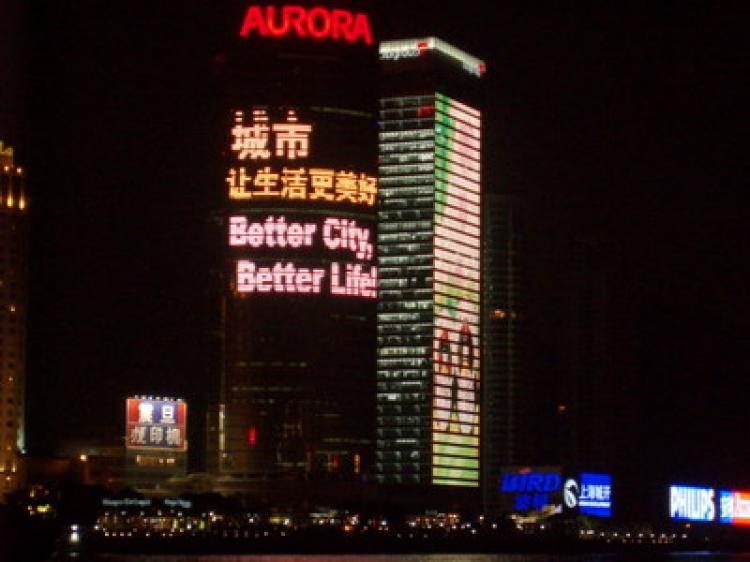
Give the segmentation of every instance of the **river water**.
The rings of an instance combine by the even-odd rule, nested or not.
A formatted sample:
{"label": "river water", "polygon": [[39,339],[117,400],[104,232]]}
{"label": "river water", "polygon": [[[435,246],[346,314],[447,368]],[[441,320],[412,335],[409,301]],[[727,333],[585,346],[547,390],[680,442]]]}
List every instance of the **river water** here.
{"label": "river water", "polygon": [[609,553],[569,555],[539,554],[448,554],[372,555],[156,555],[140,556],[130,555],[99,555],[93,558],[85,557],[67,558],[71,561],[81,562],[327,562],[395,562],[399,561],[410,562],[552,562],[556,561],[567,562],[750,562],[750,553],[684,552],[671,553]]}

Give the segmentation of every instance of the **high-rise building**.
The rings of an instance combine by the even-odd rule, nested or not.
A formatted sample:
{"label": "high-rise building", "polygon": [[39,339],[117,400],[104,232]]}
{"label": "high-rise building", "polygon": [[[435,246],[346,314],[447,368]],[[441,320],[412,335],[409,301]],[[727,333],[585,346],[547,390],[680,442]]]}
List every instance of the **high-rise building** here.
{"label": "high-rise building", "polygon": [[518,232],[512,198],[489,190],[485,192],[483,231],[483,353],[484,364],[482,394],[482,431],[484,439],[482,450],[482,483],[484,514],[496,514],[502,510],[498,490],[502,467],[528,462],[529,434],[528,408],[526,402],[529,398],[524,379],[519,375],[518,325],[519,321],[518,284]]}
{"label": "high-rise building", "polygon": [[13,149],[0,143],[0,500],[3,494],[13,490],[21,483],[21,456],[25,451],[25,425],[24,414],[25,392],[25,346],[27,307],[26,299],[27,283],[27,201],[24,170],[14,162]]}
{"label": "high-rise building", "polygon": [[216,221],[221,233],[220,297],[219,340],[221,348],[216,403],[209,416],[209,469],[228,480],[251,482],[260,478],[357,479],[369,468],[373,454],[375,383],[375,309],[378,273],[375,258],[377,184],[376,171],[376,52],[369,15],[354,8],[329,8],[316,4],[312,6],[250,5],[237,12],[233,40],[215,60],[220,101],[221,177],[217,183],[223,195]]}
{"label": "high-rise building", "polygon": [[377,375],[377,426],[376,471],[378,483],[478,488],[480,484],[481,298],[481,117],[478,92],[485,65],[482,61],[435,37],[382,42],[380,48],[382,89],[379,143],[380,206],[378,210],[380,287],[377,322],[378,338]]}

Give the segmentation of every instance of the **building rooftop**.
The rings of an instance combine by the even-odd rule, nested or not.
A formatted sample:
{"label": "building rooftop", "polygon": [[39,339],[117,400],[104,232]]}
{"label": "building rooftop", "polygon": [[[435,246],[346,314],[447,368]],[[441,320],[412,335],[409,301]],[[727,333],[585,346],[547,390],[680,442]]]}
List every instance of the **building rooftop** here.
{"label": "building rooftop", "polygon": [[416,58],[428,51],[435,51],[456,61],[470,74],[480,77],[486,72],[486,63],[482,60],[473,56],[450,44],[436,37],[419,38],[384,41],[380,43],[379,54],[381,60],[398,60],[404,58]]}

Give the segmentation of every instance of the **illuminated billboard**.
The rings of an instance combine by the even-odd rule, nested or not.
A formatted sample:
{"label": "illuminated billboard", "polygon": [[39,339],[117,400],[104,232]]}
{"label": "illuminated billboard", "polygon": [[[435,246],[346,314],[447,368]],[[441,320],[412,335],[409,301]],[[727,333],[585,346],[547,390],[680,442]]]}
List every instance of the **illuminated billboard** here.
{"label": "illuminated billboard", "polygon": [[712,488],[708,488],[679,485],[672,485],[669,489],[669,508],[670,518],[677,520],[696,521],[714,521],[716,517],[715,490]]}
{"label": "illuminated billboard", "polygon": [[536,511],[548,508],[558,512],[563,509],[595,517],[612,517],[612,476],[609,474],[582,472],[564,478],[562,469],[558,467],[521,467],[519,468],[508,468],[503,471],[499,482],[498,491],[504,496],[506,509],[517,512]]}
{"label": "illuminated billboard", "polygon": [[[438,93],[435,97],[435,184],[433,294],[434,300],[432,438],[432,468],[433,484],[479,486],[480,298],[480,173],[479,146],[481,134],[480,112],[460,102]],[[471,139],[471,147],[461,141]]]}
{"label": "illuminated billboard", "polygon": [[581,514],[599,517],[610,517],[612,514],[612,477],[608,474],[581,472],[579,482],[578,509]]}
{"label": "illuminated billboard", "polygon": [[234,269],[232,289],[240,297],[275,294],[320,295],[373,299],[377,297],[378,268],[374,265],[374,227],[370,219],[377,197],[377,179],[358,170],[330,166],[316,157],[313,136],[319,125],[300,117],[296,108],[281,108],[272,113],[267,107],[255,107],[248,111],[235,110],[229,132],[227,184],[229,203],[243,211],[229,214],[227,240]]}
{"label": "illuminated billboard", "polygon": [[723,523],[727,523],[735,525],[741,525],[745,526],[750,525],[750,492],[746,491],[729,491],[723,490],[719,492],[719,521]]}
{"label": "illuminated billboard", "polygon": [[548,506],[558,506],[560,502],[560,493],[563,482],[560,469],[556,467],[525,467],[521,468],[509,468],[503,471],[501,475],[498,490],[506,499],[506,510],[517,512],[538,511]]}
{"label": "illuminated billboard", "polygon": [[181,400],[144,398],[127,398],[126,405],[126,449],[165,449],[183,451],[187,449],[186,429],[187,415],[187,403]]}

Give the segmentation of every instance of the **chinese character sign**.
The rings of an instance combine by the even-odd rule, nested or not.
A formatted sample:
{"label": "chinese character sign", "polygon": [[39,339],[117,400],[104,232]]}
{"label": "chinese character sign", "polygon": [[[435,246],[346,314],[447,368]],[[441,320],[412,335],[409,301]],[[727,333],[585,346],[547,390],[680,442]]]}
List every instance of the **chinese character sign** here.
{"label": "chinese character sign", "polygon": [[272,117],[266,108],[257,108],[247,111],[236,109],[230,131],[229,147],[230,161],[226,171],[225,180],[228,200],[254,203],[290,201],[308,201],[314,204],[327,203],[374,208],[377,194],[377,180],[375,176],[347,167],[333,166],[331,162],[312,162],[314,125],[299,118],[296,109],[288,109],[281,115]]}
{"label": "chinese character sign", "polygon": [[163,400],[128,398],[126,405],[126,447],[130,449],[138,448],[149,449],[153,448],[185,450],[187,446],[186,435],[186,424],[187,406],[185,402],[180,400]]}

